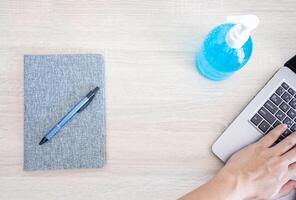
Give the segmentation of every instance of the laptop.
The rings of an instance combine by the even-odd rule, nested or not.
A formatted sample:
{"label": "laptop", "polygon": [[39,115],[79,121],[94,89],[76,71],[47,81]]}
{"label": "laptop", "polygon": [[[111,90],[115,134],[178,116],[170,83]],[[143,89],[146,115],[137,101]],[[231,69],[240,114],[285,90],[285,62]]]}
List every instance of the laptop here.
{"label": "laptop", "polygon": [[[279,138],[277,142],[279,142],[296,130],[296,54],[280,68],[260,91],[254,97],[244,109],[217,140],[212,146],[212,150],[215,155],[225,162],[232,154],[251,143],[255,142],[262,137],[279,124],[283,123],[287,124],[288,128]],[[292,199],[289,196],[287,199]]]}

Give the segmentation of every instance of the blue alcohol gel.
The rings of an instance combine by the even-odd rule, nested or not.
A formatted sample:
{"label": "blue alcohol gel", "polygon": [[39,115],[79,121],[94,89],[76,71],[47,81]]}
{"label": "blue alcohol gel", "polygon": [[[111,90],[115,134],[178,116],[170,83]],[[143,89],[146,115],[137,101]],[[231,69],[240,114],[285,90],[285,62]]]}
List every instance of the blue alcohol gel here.
{"label": "blue alcohol gel", "polygon": [[209,79],[217,81],[219,80],[223,80],[227,78],[236,71],[243,67],[247,62],[249,60],[252,53],[253,46],[252,42],[251,37],[247,40],[241,48],[232,48],[227,44],[226,39],[227,34],[234,24],[223,24],[213,29],[206,37],[196,57],[196,66],[199,72],[205,77]]}

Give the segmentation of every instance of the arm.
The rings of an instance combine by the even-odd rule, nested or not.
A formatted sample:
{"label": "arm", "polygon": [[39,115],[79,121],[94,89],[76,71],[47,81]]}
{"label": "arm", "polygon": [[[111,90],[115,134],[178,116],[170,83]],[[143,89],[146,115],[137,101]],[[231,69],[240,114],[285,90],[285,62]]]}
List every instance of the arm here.
{"label": "arm", "polygon": [[277,199],[286,195],[296,188],[296,181],[290,179],[296,175],[296,148],[293,147],[296,143],[296,134],[295,132],[276,145],[273,145],[276,140],[286,129],[286,125],[281,124],[257,142],[246,147],[233,155],[226,164],[214,178],[205,184],[181,198],[179,200],[237,200],[260,199]]}
{"label": "arm", "polygon": [[239,196],[238,190],[238,185],[234,177],[230,174],[230,176],[225,176],[222,174],[218,174],[217,176],[205,184],[201,186],[193,191],[189,193],[179,200],[232,200],[239,200],[238,196]]}

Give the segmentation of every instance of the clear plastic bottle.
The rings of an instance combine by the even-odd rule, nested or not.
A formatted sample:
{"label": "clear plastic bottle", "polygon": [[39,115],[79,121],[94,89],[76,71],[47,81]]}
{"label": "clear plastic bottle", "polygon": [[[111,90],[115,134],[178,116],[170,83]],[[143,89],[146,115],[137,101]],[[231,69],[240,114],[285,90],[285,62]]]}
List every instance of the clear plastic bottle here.
{"label": "clear plastic bottle", "polygon": [[258,25],[259,21],[257,17],[253,15],[244,15],[246,16],[228,17],[228,22],[231,22],[226,24],[222,24],[214,28],[206,37],[196,57],[196,66],[199,72],[205,77],[212,80],[223,80],[227,78],[231,75],[236,71],[240,69],[247,63],[250,58],[253,49],[253,45],[252,40],[250,36],[250,31],[254,29]]}

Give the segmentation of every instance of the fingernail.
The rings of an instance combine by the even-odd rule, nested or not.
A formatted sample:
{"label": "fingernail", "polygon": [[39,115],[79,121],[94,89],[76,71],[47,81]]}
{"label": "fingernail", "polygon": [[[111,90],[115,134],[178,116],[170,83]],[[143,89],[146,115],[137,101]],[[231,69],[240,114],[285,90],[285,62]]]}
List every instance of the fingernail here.
{"label": "fingernail", "polygon": [[287,124],[281,124],[284,126],[281,126],[285,129],[287,129]]}

